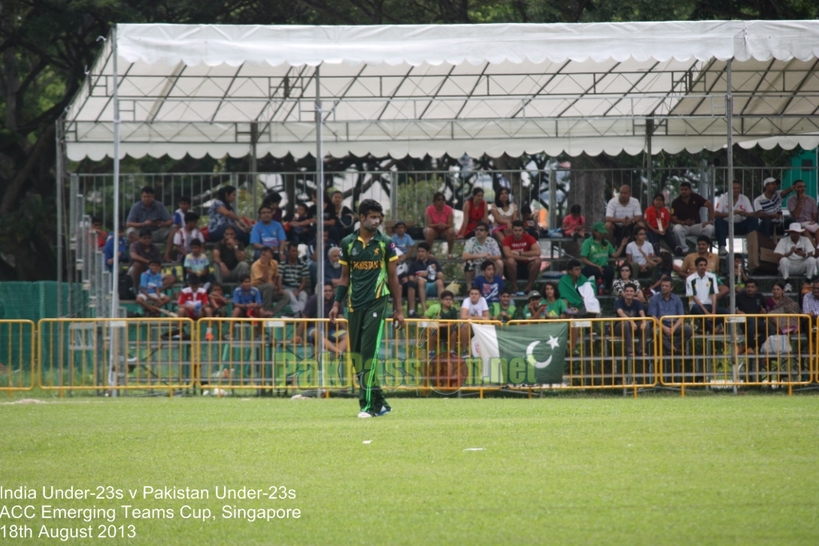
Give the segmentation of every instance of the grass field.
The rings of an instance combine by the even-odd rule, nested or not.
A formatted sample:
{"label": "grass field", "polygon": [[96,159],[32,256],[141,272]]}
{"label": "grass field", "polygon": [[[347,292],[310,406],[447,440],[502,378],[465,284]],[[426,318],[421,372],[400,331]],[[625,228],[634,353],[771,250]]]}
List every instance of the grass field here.
{"label": "grass field", "polygon": [[[48,528],[92,526],[95,535],[104,520],[40,520],[42,506],[116,508],[114,527],[132,525],[137,538],[102,542],[147,544],[816,544],[819,538],[819,397],[770,395],[691,397],[496,399],[394,399],[395,412],[383,418],[358,420],[354,400],[211,399],[200,398],[52,401],[42,404],[0,405],[0,484],[5,488],[29,487],[37,493],[37,500],[4,500],[0,503],[36,505],[35,520],[0,518],[0,527],[23,523],[33,530],[32,540],[0,539],[4,543],[59,543],[60,539],[36,539],[44,523]],[[249,521],[223,517],[222,507],[300,509],[300,518]],[[43,500],[42,486],[89,488],[91,493],[121,490],[125,499]],[[267,496],[276,485],[294,491],[295,499],[218,500],[214,487],[262,489]],[[143,499],[144,486],[209,489],[209,500]],[[174,519],[125,519],[122,505],[173,510]],[[211,519],[181,518],[185,505],[193,516],[212,514]],[[71,543],[100,543],[100,539],[78,540]]]}

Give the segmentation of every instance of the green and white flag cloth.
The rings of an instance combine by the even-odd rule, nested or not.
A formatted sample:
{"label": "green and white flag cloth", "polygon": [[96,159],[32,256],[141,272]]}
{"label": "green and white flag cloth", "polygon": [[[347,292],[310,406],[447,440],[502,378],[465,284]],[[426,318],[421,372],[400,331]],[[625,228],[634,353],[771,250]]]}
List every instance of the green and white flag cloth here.
{"label": "green and white flag cloth", "polygon": [[483,363],[483,382],[510,384],[561,384],[568,341],[569,324],[565,321],[546,321],[527,324],[516,324],[503,327],[483,324],[472,324],[475,348]]}

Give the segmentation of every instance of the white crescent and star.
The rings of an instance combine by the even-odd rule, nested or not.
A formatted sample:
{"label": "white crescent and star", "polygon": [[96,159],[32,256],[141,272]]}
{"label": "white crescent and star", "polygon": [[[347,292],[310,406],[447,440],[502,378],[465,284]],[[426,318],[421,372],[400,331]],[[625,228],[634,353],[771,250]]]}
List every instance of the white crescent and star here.
{"label": "white crescent and star", "polygon": [[533,354],[534,349],[540,342],[540,340],[532,342],[528,346],[526,352],[526,358],[528,363],[536,368],[540,369],[548,367],[552,361],[552,355],[550,355],[546,361],[537,361]]}

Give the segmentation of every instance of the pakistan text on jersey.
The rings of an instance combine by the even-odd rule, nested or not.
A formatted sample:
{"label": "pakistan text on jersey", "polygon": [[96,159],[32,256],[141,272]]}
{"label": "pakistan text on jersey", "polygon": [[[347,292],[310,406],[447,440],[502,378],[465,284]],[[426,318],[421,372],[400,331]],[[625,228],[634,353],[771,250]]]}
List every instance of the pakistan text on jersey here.
{"label": "pakistan text on jersey", "polygon": [[367,270],[378,269],[383,267],[383,262],[378,260],[365,260],[361,261],[355,261],[352,263],[353,269],[358,270]]}

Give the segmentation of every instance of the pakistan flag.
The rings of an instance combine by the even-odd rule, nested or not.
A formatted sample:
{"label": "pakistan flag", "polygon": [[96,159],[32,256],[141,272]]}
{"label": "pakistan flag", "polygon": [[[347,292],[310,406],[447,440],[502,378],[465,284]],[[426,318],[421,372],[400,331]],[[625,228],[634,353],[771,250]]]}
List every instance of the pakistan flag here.
{"label": "pakistan flag", "polygon": [[472,324],[475,348],[483,363],[483,378],[485,383],[520,384],[554,384],[562,382],[568,337],[568,323],[563,321],[548,321],[529,324],[516,324],[502,327],[492,325]]}

